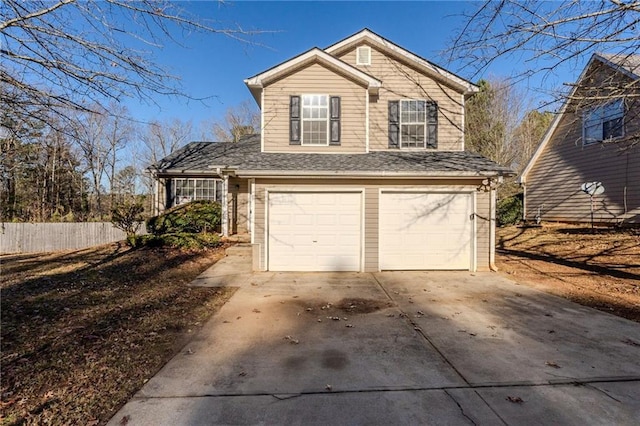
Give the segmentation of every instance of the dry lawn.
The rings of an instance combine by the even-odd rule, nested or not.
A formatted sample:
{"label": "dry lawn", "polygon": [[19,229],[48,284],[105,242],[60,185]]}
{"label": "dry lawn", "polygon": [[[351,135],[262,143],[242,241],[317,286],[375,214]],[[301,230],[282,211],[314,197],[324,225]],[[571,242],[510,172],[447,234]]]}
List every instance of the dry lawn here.
{"label": "dry lawn", "polygon": [[48,254],[0,256],[1,268],[1,366],[2,370],[0,423],[4,425],[15,424],[70,424],[91,425],[102,424],[175,354],[180,350],[191,334],[231,296],[233,290],[225,289],[191,288],[185,285],[222,256],[223,248],[198,252],[184,252],[168,249],[144,249],[132,250],[115,244],[81,251]]}
{"label": "dry lawn", "polygon": [[640,229],[627,229],[597,228],[592,231],[590,227],[561,224],[547,224],[539,228],[521,228],[513,226],[497,229],[497,265],[501,272],[521,283],[561,296],[583,305],[588,306],[626,318],[640,322]]}

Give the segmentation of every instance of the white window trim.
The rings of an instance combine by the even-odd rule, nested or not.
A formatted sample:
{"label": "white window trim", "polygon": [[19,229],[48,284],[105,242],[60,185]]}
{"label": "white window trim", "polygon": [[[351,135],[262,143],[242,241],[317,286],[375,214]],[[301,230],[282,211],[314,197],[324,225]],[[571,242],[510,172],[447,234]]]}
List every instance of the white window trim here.
{"label": "white window trim", "polygon": [[[600,143],[604,141],[609,141],[618,139],[624,137],[625,133],[625,115],[626,109],[624,99],[620,98],[590,108],[584,111],[582,115],[582,146],[588,146]],[[615,103],[619,103],[620,110],[618,111],[606,121],[610,121],[617,118],[622,118],[622,133],[620,136],[604,138],[604,125],[605,121],[602,112],[606,108],[614,104]],[[596,139],[587,140],[587,121],[590,115],[594,114],[599,113],[598,122],[597,124],[600,130],[600,137]]]}
{"label": "white window trim", "polygon": [[[311,93],[300,95],[300,144],[308,146],[329,146],[330,134],[330,96],[327,94],[318,94]],[[327,102],[326,108],[327,112],[326,119],[314,119],[304,118],[304,98],[307,96],[321,96],[326,98]],[[304,138],[304,122],[325,122],[326,126],[326,143],[322,144],[314,143],[305,143]]]}
{"label": "white window trim", "polygon": [[[371,47],[367,46],[360,46],[356,48],[356,65],[364,65],[366,66],[371,65]],[[362,56],[361,52],[364,51],[368,52],[366,56],[366,61],[362,59],[363,54]]]}
{"label": "white window trim", "polygon": [[[427,148],[428,117],[427,104],[427,99],[414,99],[406,98],[404,99],[400,99],[399,104],[398,110],[399,118],[399,145],[400,149],[416,149],[423,150]],[[402,115],[402,103],[408,101],[419,101],[424,102],[425,110],[425,121],[421,123],[419,122],[403,122]],[[423,146],[412,147],[408,147],[403,145],[403,134],[402,129],[403,125],[417,125],[423,124]]]}
{"label": "white window trim", "polygon": [[171,177],[172,182],[171,193],[173,202],[172,203],[172,207],[180,204],[177,199],[177,186],[176,181],[181,180],[194,181],[194,185],[193,187],[194,191],[192,199],[189,201],[194,201],[198,200],[195,181],[201,181],[210,180],[214,181],[213,192],[214,190],[214,195],[212,200],[209,198],[204,198],[207,200],[213,201],[217,201],[218,196],[217,192],[218,190],[217,186],[215,182],[222,181],[221,179],[215,178],[199,178],[177,177]]}

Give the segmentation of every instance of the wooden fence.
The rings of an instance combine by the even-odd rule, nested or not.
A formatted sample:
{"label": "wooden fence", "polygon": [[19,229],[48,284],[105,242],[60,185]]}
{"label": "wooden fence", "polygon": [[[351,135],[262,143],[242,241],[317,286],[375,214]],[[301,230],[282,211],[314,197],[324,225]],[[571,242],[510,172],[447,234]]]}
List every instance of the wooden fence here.
{"label": "wooden fence", "polygon": [[[44,252],[49,251],[81,249],[93,246],[124,240],[127,235],[122,231],[115,228],[108,222],[77,222],[73,223],[0,223],[0,253]],[[145,233],[144,225],[142,225],[139,233]]]}

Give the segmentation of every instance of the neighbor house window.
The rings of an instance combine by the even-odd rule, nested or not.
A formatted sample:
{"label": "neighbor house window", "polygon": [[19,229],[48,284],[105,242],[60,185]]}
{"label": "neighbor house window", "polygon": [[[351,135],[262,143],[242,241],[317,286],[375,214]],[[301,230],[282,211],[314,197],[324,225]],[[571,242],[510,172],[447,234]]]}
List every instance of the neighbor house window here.
{"label": "neighbor house window", "polygon": [[432,101],[407,99],[409,100],[389,101],[389,148],[437,148],[437,103]]}
{"label": "neighbor house window", "polygon": [[340,124],[341,118],[341,100],[340,96],[334,96],[314,94],[306,94],[298,96],[290,96],[290,145],[297,145],[321,146],[334,145],[340,145],[340,140],[341,128]]}
{"label": "neighbor house window", "polygon": [[190,178],[177,178],[172,180],[172,205],[176,205],[196,200],[208,200],[221,202],[222,198],[222,181],[218,179]]}
{"label": "neighbor house window", "polygon": [[624,136],[624,103],[622,99],[619,99],[591,109],[583,114],[583,145],[585,145]]}

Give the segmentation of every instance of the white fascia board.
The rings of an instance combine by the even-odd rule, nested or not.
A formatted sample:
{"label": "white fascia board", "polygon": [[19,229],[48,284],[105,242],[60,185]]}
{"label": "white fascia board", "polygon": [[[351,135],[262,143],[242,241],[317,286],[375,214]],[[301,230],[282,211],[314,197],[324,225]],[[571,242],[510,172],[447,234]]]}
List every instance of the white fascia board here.
{"label": "white fascia board", "polygon": [[250,90],[261,89],[264,87],[264,82],[275,76],[284,72],[301,64],[309,61],[315,58],[321,61],[326,62],[361,81],[367,84],[369,91],[375,94],[382,85],[381,81],[329,54],[318,48],[314,48],[298,56],[255,76],[244,80],[245,84],[249,87]]}
{"label": "white fascia board", "polygon": [[370,40],[381,47],[415,63],[428,72],[432,74],[436,74],[460,87],[464,90],[464,94],[467,95],[479,92],[479,87],[472,83],[444,69],[437,66],[389,41],[367,29],[358,33],[331,46],[325,49],[325,52],[331,54],[346,46],[364,39]]}
{"label": "white fascia board", "polygon": [[236,176],[240,178],[278,178],[297,179],[301,177],[308,178],[316,178],[325,179],[331,177],[376,179],[385,178],[395,179],[412,178],[449,179],[453,178],[468,179],[474,179],[503,176],[500,172],[416,172],[400,172],[382,171],[360,172],[320,171],[265,170],[238,170]]}
{"label": "white fascia board", "polygon": [[221,176],[221,174],[218,174],[215,168],[210,169],[212,170],[204,170],[172,169],[167,169],[163,171],[156,176],[161,177],[179,177],[182,175],[188,176],[191,175],[217,176]]}

